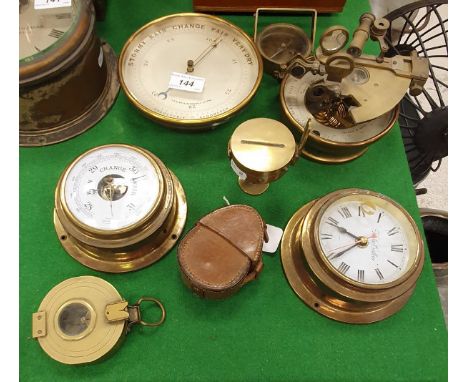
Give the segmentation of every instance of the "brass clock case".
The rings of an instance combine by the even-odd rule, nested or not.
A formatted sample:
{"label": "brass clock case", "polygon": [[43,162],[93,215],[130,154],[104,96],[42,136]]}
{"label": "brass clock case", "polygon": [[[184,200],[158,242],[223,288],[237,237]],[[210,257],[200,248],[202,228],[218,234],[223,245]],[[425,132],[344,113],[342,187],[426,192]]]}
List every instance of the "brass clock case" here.
{"label": "brass clock case", "polygon": [[[165,166],[161,160],[147,150],[135,146],[123,145],[107,145],[98,147],[82,154],[72,162],[62,174],[56,188],[55,194],[54,224],[59,239],[65,250],[73,257],[87,267],[104,272],[120,273],[138,270],[155,262],[164,256],[175,244],[181,234],[186,221],[187,205],[184,191],[177,177]],[[68,175],[75,165],[83,157],[91,152],[106,147],[127,147],[141,154],[149,160],[158,174],[160,192],[156,201],[149,212],[143,218],[127,227],[113,230],[103,230],[94,228],[80,222],[69,209],[65,200],[65,181]]]}
{"label": "brass clock case", "polygon": [[19,73],[19,136],[20,146],[41,146],[57,143],[71,138],[84,132],[101,120],[114,103],[119,90],[116,56],[111,47],[97,37],[95,30],[95,15],[94,8],[88,0],[79,3],[75,0],[73,7],[79,7],[79,13],[74,27],[67,32],[51,30],[59,40],[49,48],[32,56],[20,60]]}
{"label": "brass clock case", "polygon": [[[100,278],[92,276],[82,276],[68,279],[60,283],[50,290],[41,303],[37,311],[32,316],[32,337],[37,339],[41,347],[50,357],[59,362],[71,365],[92,363],[102,359],[107,356],[119,346],[132,325],[139,323],[146,326],[160,326],[165,320],[165,309],[159,300],[147,297],[141,298],[135,305],[131,306],[121,297],[119,293],[111,284]],[[147,323],[142,320],[139,307],[142,301],[149,301],[159,306],[163,313],[159,322]]]}
{"label": "brass clock case", "polygon": [[[261,81],[263,73],[263,66],[261,56],[256,46],[250,37],[242,29],[231,23],[221,18],[211,15],[199,13],[178,13],[159,18],[148,23],[133,33],[129,38],[123,47],[119,59],[118,65],[120,82],[125,93],[130,102],[142,113],[147,117],[167,127],[188,131],[201,131],[215,128],[245,108],[255,95]],[[159,25],[173,20],[177,21],[181,24],[186,25],[201,24],[212,21],[218,23],[229,31],[239,34],[243,40],[242,42],[248,45],[252,50],[258,65],[255,82],[246,97],[244,98],[233,107],[219,114],[206,116],[198,118],[180,118],[153,110],[146,105],[145,102],[138,98],[126,78],[125,73],[125,67],[127,63],[127,56],[132,57],[130,49],[132,44],[147,36],[152,31],[158,35],[161,31],[165,32],[166,28],[157,29]],[[134,48],[137,53],[146,43],[144,41]],[[213,71],[225,70],[225,68],[213,67]],[[189,65],[187,62],[187,73],[190,74]],[[229,77],[229,71],[224,74]],[[200,57],[208,54],[202,53]],[[165,59],[170,59],[170,57],[165,57]]]}
{"label": "brass clock case", "polygon": [[268,187],[270,182],[277,180],[285,173],[290,165],[294,163],[298,156],[301,148],[296,147],[296,143],[292,134],[286,126],[276,120],[265,118],[256,118],[244,122],[236,128],[228,144],[228,156],[231,160],[231,165],[236,172],[239,178],[239,184],[242,190],[251,195],[258,195],[264,192]]}
{"label": "brass clock case", "polygon": [[[354,142],[340,142],[322,137],[318,132],[318,127],[325,126],[321,121],[316,118],[308,111],[306,117],[312,119],[312,124],[302,154],[305,158],[327,164],[336,164],[349,162],[360,157],[367,151],[369,146],[380,139],[388,133],[395,123],[399,112],[398,104],[395,108],[378,118],[369,122],[370,124],[374,125],[378,133],[370,138]],[[287,82],[291,76],[287,74],[281,83],[280,94],[280,100],[283,114],[292,127],[291,129],[297,140],[304,134],[304,127],[291,112],[285,94],[285,89]],[[305,100],[300,100],[299,105],[305,109]],[[306,77],[302,78],[305,82]]]}
{"label": "brass clock case", "polygon": [[[283,236],[281,247],[281,259],[285,275],[291,287],[299,298],[308,306],[328,318],[347,323],[365,324],[382,320],[392,315],[401,309],[411,297],[422,269],[424,261],[424,253],[422,240],[416,225],[408,213],[400,206],[390,199],[371,191],[356,189],[346,189],[337,191],[310,202],[299,209],[292,217],[288,223]],[[412,255],[412,262],[407,271],[398,279],[386,284],[364,284],[357,282],[342,275],[329,265],[319,243],[318,222],[321,215],[331,203],[342,197],[351,194],[361,194],[376,195],[384,201],[396,206],[404,218],[404,224],[413,231],[416,239],[410,243]]]}

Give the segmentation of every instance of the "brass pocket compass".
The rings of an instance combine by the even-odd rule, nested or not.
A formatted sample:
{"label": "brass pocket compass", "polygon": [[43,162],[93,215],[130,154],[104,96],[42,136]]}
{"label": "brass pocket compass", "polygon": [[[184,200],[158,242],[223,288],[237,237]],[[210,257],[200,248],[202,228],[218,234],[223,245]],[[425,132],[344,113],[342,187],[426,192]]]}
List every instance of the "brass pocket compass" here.
{"label": "brass pocket compass", "polygon": [[231,161],[231,167],[237,175],[240,188],[249,195],[260,195],[268,189],[270,183],[278,179],[285,174],[289,167],[297,161],[303,149],[309,131],[307,127],[298,146],[291,132],[285,125],[278,121],[267,118],[254,118],[244,122],[236,128],[228,144],[228,156]]}
{"label": "brass pocket compass", "polygon": [[146,24],[134,33],[123,47],[119,62],[119,72],[122,86],[131,103],[148,117],[164,125],[179,129],[194,130],[213,128],[245,107],[255,94],[262,78],[262,61],[257,49],[250,37],[238,27],[218,17],[195,13],[182,13],[163,17]]}
{"label": "brass pocket compass", "polygon": [[[141,297],[135,305],[130,305],[111,284],[100,278],[92,276],[82,276],[65,280],[49,291],[42,301],[37,312],[32,314],[32,337],[37,339],[42,349],[52,358],[59,362],[66,364],[83,364],[98,361],[107,355],[121,344],[125,336],[135,324],[153,327],[161,325],[164,321],[166,315],[164,307],[160,301],[152,297]],[[150,302],[156,305],[161,311],[161,319],[157,322],[147,322],[142,319],[140,306],[144,302]]]}
{"label": "brass pocket compass", "polygon": [[174,246],[182,231],[186,220],[187,208],[184,190],[176,177],[156,156],[144,149],[134,146],[118,144],[95,147],[81,155],[66,168],[59,180],[55,193],[54,222],[57,234],[65,250],[73,257],[84,265],[97,270],[116,273],[132,271],[149,265],[158,260]]}
{"label": "brass pocket compass", "polygon": [[95,9],[89,0],[62,2],[52,2],[28,0],[19,0],[19,140],[21,146],[41,146],[61,142],[82,133],[96,124],[109,110],[118,94],[119,86],[116,57],[111,47],[96,36],[95,29]]}
{"label": "brass pocket compass", "polygon": [[302,301],[319,313],[335,320],[350,323],[370,323],[384,319],[400,310],[408,300],[412,294],[424,263],[424,252],[422,240],[417,227],[410,215],[398,204],[384,195],[371,191],[359,189],[345,189],[333,192],[309,203],[298,210],[290,220],[285,230],[281,246],[281,258],[284,272],[291,287]]}

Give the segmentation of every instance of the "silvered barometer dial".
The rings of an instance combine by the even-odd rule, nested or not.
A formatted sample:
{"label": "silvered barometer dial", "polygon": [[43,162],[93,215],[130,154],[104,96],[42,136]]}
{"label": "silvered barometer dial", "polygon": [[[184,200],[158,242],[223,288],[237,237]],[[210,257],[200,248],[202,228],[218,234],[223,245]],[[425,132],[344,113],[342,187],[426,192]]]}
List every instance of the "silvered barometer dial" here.
{"label": "silvered barometer dial", "polygon": [[282,263],[288,281],[295,292],[305,303],[320,313],[335,320],[352,323],[369,323],[384,319],[402,308],[411,296],[423,266],[424,256],[422,240],[417,227],[410,215],[399,205],[388,197],[371,191],[358,189],[346,189],[333,192],[309,203],[301,208],[291,219],[285,231],[282,244]]}
{"label": "silvered barometer dial", "polygon": [[259,85],[262,74],[262,62],[256,47],[248,35],[234,25],[222,19],[204,14],[185,13],[167,16],[153,21],[144,26],[133,34],[123,48],[119,64],[121,82],[126,93],[132,103],[149,117],[164,124],[186,129],[192,129],[212,127],[227,119],[246,105],[254,95]]}
{"label": "silvered barometer dial", "polygon": [[66,250],[79,261],[92,268],[112,272],[124,272],[141,268],[157,260],[170,250],[175,243],[184,225],[186,216],[186,205],[184,192],[177,179],[156,156],[141,148],[119,144],[96,147],[78,157],[63,173],[56,190],[55,220],[57,233]]}

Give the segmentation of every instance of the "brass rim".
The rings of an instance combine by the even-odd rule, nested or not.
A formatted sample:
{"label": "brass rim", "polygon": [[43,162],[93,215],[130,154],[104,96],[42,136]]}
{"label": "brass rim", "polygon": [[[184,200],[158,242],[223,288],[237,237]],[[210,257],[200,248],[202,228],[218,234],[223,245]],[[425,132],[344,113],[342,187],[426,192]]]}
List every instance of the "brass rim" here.
{"label": "brass rim", "polygon": [[185,194],[181,184],[175,175],[171,173],[174,182],[175,194],[175,199],[170,216],[161,228],[141,243],[131,247],[111,249],[104,251],[102,249],[86,245],[76,240],[66,231],[58,218],[56,211],[54,209],[54,223],[56,231],[62,245],[68,253],[80,263],[90,268],[95,270],[113,273],[121,273],[133,271],[149,266],[161,258],[173,248],[179,238],[185,225],[187,213],[187,206]]}
{"label": "brass rim", "polygon": [[[79,155],[65,170],[61,176],[56,189],[56,195],[55,206],[56,210],[63,211],[67,219],[69,219],[72,224],[90,233],[105,236],[111,236],[129,232],[145,224],[154,214],[160,205],[165,190],[163,182],[163,176],[161,167],[162,162],[153,154],[143,148],[136,146],[124,144],[108,144],[95,147]],[[159,194],[154,204],[145,216],[137,222],[129,226],[115,230],[100,230],[87,225],[79,221],[70,211],[66,202],[65,195],[65,186],[66,180],[70,172],[82,158],[100,149],[110,148],[112,147],[120,147],[135,151],[145,157],[154,166],[159,182]]]}
{"label": "brass rim", "polygon": [[[326,200],[321,203],[320,208],[314,218],[315,223],[319,221],[325,212],[332,203],[347,196],[356,195],[369,195],[383,200],[391,205],[401,212],[408,222],[414,234],[414,238],[416,243],[415,254],[412,263],[408,266],[406,271],[403,276],[392,282],[381,284],[369,284],[363,283],[353,280],[346,276],[339,273],[329,262],[321,249],[320,251],[319,230],[318,224],[314,224],[313,237],[313,246],[318,252],[323,264],[336,276],[344,279],[349,283],[354,286],[365,289],[376,290],[387,289],[395,287],[404,283],[412,276],[421,263],[422,258],[423,260],[422,240],[415,222],[403,207],[393,200],[382,194],[368,190],[355,188],[339,190],[325,196]],[[309,215],[303,220],[311,222]],[[414,284],[413,279],[410,284]],[[303,235],[303,243],[305,238]],[[305,239],[309,242],[309,238]]]}
{"label": "brass rim", "polygon": [[[355,148],[362,148],[370,145],[378,140],[382,137],[389,132],[394,125],[398,117],[399,111],[399,104],[387,113],[393,113],[390,121],[388,125],[385,129],[375,136],[363,141],[353,142],[337,142],[322,138],[314,134],[309,134],[308,138],[317,143],[326,146],[330,147]],[[294,128],[299,130],[301,134],[304,130],[303,126],[297,122],[291,114],[286,104],[284,92],[286,81],[291,75],[287,74],[281,83],[280,92],[280,100],[282,109],[288,120],[292,123]],[[314,118],[313,116],[310,117]]]}
{"label": "brass rim", "polygon": [[299,209],[292,217],[289,221],[285,229],[281,245],[281,258],[283,270],[287,280],[294,292],[305,304],[319,313],[329,318],[342,322],[360,324],[370,323],[382,320],[392,315],[401,309],[406,303],[412,294],[414,286],[402,295],[395,299],[387,302],[373,303],[360,303],[354,307],[351,301],[344,301],[331,295],[324,293],[324,290],[320,289],[306,269],[306,261],[297,247],[299,246],[298,234],[300,233],[302,223],[306,214],[314,205],[317,201],[312,201]]}
{"label": "brass rim", "polygon": [[[119,77],[121,85],[127,97],[135,107],[149,117],[163,124],[171,126],[175,125],[182,129],[186,128],[203,126],[208,125],[215,125],[217,121],[219,123],[233,115],[245,107],[253,97],[258,89],[263,75],[263,65],[262,58],[255,43],[244,31],[235,25],[221,18],[211,15],[199,13],[179,13],[162,17],[147,23],[131,35],[122,49],[119,60]],[[224,24],[229,28],[235,29],[238,32],[247,40],[256,56],[258,64],[258,72],[257,79],[252,89],[245,99],[236,106],[229,110],[216,116],[202,119],[186,119],[182,120],[165,116],[148,108],[138,101],[127,86],[123,75],[124,61],[124,57],[129,46],[143,31],[165,20],[178,17],[202,17],[214,20]]]}
{"label": "brass rim", "polygon": [[366,153],[369,147],[367,147],[358,150],[355,154],[348,155],[338,156],[327,155],[323,153],[317,154],[319,153],[313,153],[304,148],[301,153],[302,156],[308,159],[310,159],[320,163],[328,164],[333,163],[344,163],[352,161],[360,157]]}

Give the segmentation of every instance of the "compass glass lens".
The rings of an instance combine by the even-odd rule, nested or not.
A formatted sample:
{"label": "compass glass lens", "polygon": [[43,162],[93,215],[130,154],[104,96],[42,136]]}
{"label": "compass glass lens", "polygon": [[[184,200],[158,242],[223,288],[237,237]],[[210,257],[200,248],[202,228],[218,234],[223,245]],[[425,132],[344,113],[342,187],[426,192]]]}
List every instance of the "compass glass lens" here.
{"label": "compass glass lens", "polygon": [[39,58],[61,46],[68,36],[70,36],[76,28],[84,2],[80,1],[72,0],[71,5],[39,9],[35,9],[34,0],[19,0],[19,57],[20,63],[30,62]]}
{"label": "compass glass lens", "polygon": [[143,153],[125,146],[113,145],[95,149],[81,157],[70,170],[65,180],[64,192],[66,204],[72,215],[82,223],[95,229],[106,230],[115,230],[124,228],[132,225],[144,218],[152,209],[157,201],[160,191],[160,183],[157,171],[153,163]]}
{"label": "compass glass lens", "polygon": [[413,265],[415,258],[415,234],[407,218],[395,205],[383,199],[370,195],[351,195],[339,199],[329,204],[319,218],[318,235],[319,244],[326,260],[341,276],[363,284],[384,284],[392,282],[402,277]]}
{"label": "compass glass lens", "polygon": [[244,33],[228,23],[216,18],[204,15],[187,15],[181,14],[160,19],[148,25],[131,37],[122,53],[120,67],[124,89],[135,104],[153,117],[167,123],[182,124],[210,124],[219,119],[223,119],[240,108],[251,98],[258,87],[262,72],[258,56],[253,43]]}
{"label": "compass glass lens", "polygon": [[91,313],[85,305],[78,303],[71,303],[63,308],[60,313],[58,319],[58,324],[60,329],[65,335],[70,336],[76,336],[84,332],[88,327],[90,323],[91,319]]}

